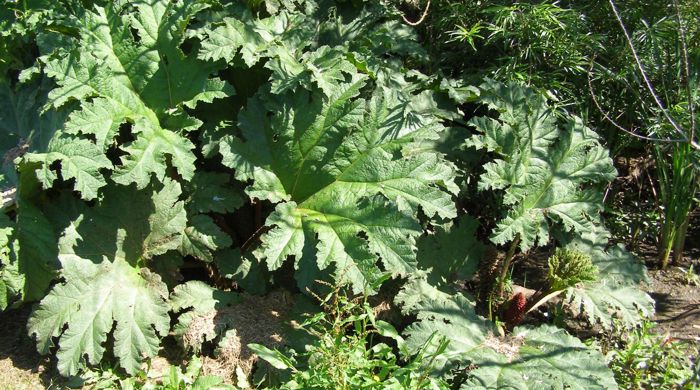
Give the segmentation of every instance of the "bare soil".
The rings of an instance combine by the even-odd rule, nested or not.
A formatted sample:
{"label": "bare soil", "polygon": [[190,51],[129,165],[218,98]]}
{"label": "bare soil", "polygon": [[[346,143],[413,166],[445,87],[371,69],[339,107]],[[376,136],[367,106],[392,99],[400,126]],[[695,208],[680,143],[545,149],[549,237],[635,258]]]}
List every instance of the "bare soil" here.
{"label": "bare soil", "polygon": [[[650,270],[649,274],[651,281],[645,289],[656,302],[656,311],[654,320],[658,325],[658,331],[668,332],[673,338],[692,342],[700,343],[700,273],[700,264],[697,260],[700,256],[699,251],[693,250],[694,256],[686,256],[681,264],[671,265],[665,270]],[[690,265],[694,263],[694,272],[689,272]]]}
{"label": "bare soil", "polygon": [[37,353],[34,341],[27,336],[26,324],[30,311],[29,306],[21,309],[0,313],[0,390],[23,390],[46,389],[57,389],[62,388],[62,381],[55,369],[55,365],[51,364],[50,360],[41,356]]}

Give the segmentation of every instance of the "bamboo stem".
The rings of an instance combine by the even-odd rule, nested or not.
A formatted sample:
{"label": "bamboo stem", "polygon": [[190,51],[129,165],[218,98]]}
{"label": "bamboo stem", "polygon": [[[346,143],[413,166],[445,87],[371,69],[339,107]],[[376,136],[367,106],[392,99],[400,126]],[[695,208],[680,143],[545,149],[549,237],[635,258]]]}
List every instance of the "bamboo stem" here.
{"label": "bamboo stem", "polygon": [[690,219],[690,214],[689,212],[684,221],[676,235],[675,239],[673,243],[673,252],[672,263],[677,265],[681,263],[687,234],[687,231]]}

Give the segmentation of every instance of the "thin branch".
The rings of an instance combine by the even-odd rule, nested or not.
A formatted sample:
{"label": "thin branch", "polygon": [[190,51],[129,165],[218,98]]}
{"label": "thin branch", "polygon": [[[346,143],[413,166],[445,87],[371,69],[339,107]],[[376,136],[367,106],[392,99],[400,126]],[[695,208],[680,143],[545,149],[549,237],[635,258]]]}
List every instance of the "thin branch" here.
{"label": "thin branch", "polygon": [[592,59],[587,76],[589,89],[593,103],[606,120],[612,124],[616,128],[628,134],[637,138],[649,141],[659,142],[682,143],[689,142],[685,139],[671,139],[650,137],[644,135],[638,134],[625,128],[620,125],[613,119],[609,115],[602,107],[599,103],[593,88],[591,76],[593,67],[594,59]]}
{"label": "thin branch", "polygon": [[655,102],[674,129],[678,133],[683,137],[685,142],[693,143],[693,140],[689,140],[687,137],[687,133],[680,128],[669,114],[658,96],[649,79],[640,60],[630,36],[613,0],[609,0],[609,4],[611,5],[613,12],[621,27],[628,45],[630,48],[633,56],[647,88],[651,94]]}
{"label": "thin branch", "polygon": [[428,0],[428,1],[422,15],[418,21],[414,22],[412,22],[406,18],[405,14],[402,14],[402,19],[403,17],[404,22],[412,26],[417,26],[421,24],[425,19],[427,16],[430,5],[430,0]]}

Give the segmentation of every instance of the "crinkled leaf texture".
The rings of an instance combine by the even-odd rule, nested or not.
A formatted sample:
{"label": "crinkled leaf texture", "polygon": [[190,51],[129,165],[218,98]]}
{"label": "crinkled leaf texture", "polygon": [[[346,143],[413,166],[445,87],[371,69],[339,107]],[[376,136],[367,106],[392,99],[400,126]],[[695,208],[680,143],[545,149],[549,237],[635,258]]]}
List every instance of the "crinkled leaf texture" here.
{"label": "crinkled leaf texture", "polygon": [[399,99],[396,94],[378,89],[370,100],[357,97],[366,80],[357,77],[352,82],[338,85],[329,98],[317,90],[310,92],[300,88],[293,94],[273,95],[261,92],[249,101],[246,109],[239,114],[239,126],[243,137],[227,137],[219,146],[224,164],[234,169],[240,181],[254,181],[246,190],[248,196],[280,203],[266,221],[270,230],[261,237],[262,244],[254,253],[272,269],[278,269],[287,258],[293,256],[298,270],[297,280],[314,280],[316,272],[334,264],[337,278],[351,283],[355,291],[372,291],[383,275],[377,263],[380,258],[384,269],[392,275],[406,275],[416,270],[415,240],[422,232],[416,215],[420,207],[429,217],[454,218],[457,211],[449,193],[455,191],[453,167],[437,153],[420,151],[412,145],[422,139],[435,139],[442,128],[433,118],[412,116],[408,109],[410,103]]}
{"label": "crinkled leaf texture", "polygon": [[[235,4],[228,7],[228,12],[234,16],[225,18],[218,23],[205,26],[199,33],[203,37],[199,57],[205,60],[224,60],[235,64],[238,56],[246,66],[251,67],[258,63],[261,59],[281,55],[275,51],[279,49],[294,52],[302,49],[311,43],[311,37],[318,22],[312,18],[306,18],[302,12],[289,12],[285,10],[281,10],[266,18],[261,19],[253,15],[247,7]],[[273,79],[294,69],[278,69],[274,72],[279,76],[273,76]],[[301,72],[291,72],[297,75]]]}
{"label": "crinkled leaf texture", "polygon": [[238,293],[228,292],[218,290],[201,281],[190,281],[175,288],[170,298],[170,305],[173,312],[181,313],[173,330],[175,335],[181,340],[185,347],[191,348],[196,352],[200,352],[203,342],[212,341],[224,334],[228,329],[230,324],[227,324],[225,319],[217,319],[217,316],[222,316],[219,312],[241,301]]}
{"label": "crinkled leaf texture", "polygon": [[33,173],[38,164],[33,163],[19,165],[19,180],[16,201],[17,207],[12,246],[12,251],[16,259],[18,271],[25,281],[22,293],[23,301],[32,301],[42,299],[56,275],[59,267],[57,241],[66,221],[58,215],[54,216],[54,211],[62,209],[64,205],[57,205],[52,202],[39,202],[41,185]]}
{"label": "crinkled leaf texture", "polygon": [[157,1],[131,3],[111,2],[105,7],[95,5],[92,10],[77,9],[74,20],[77,37],[65,40],[73,47],[46,60],[45,73],[54,79],[59,86],[49,93],[49,104],[58,109],[71,100],[78,100],[82,105],[68,117],[64,131],[68,134],[88,136],[90,141],[84,140],[82,145],[69,139],[59,145],[46,156],[33,156],[32,160],[45,162],[40,177],[45,186],[50,185],[57,176],[49,171],[49,164],[61,160],[64,179],[76,178],[76,188],[85,199],[93,199],[106,182],[96,171],[113,168],[102,154],[112,146],[122,124],[129,123],[135,139],[121,148],[124,153],[111,178],[116,182],[125,185],[136,183],[139,189],[147,187],[153,175],[162,182],[170,164],[184,180],[190,180],[194,173],[194,144],[181,133],[198,128],[201,122],[187,114],[184,108],[193,108],[200,102],[207,102],[233,94],[232,86],[217,78],[209,78],[216,66],[196,59],[196,54],[185,55],[179,47],[183,42],[187,25],[198,12],[207,7],[206,2],[195,0]]}
{"label": "crinkled leaf texture", "polygon": [[[86,362],[96,364],[102,360],[108,335],[114,327],[114,353],[122,367],[130,374],[138,373],[143,357],[154,357],[160,349],[160,337],[167,334],[169,326],[168,306],[165,301],[167,288],[158,277],[145,269],[139,270],[121,258],[110,261],[105,259],[100,265],[78,257],[62,258],[64,282],[58,285],[42,300],[38,309],[33,313],[28,325],[30,333],[37,335],[39,353],[49,353],[52,337],[59,337],[58,368],[63,375],[76,375]],[[62,331],[66,323],[67,329]]]}
{"label": "crinkled leaf texture", "polygon": [[86,363],[97,364],[103,357],[108,336],[113,331],[114,355],[120,364],[130,375],[138,372],[142,359],[155,356],[159,350],[160,338],[168,333],[170,322],[166,300],[168,294],[167,287],[158,276],[142,266],[147,260],[176,248],[181,244],[186,218],[183,202],[177,200],[181,192],[178,184],[171,180],[151,191],[135,190],[135,186],[125,187],[112,184],[106,187],[103,201],[93,209],[74,202],[75,214],[59,241],[59,254],[62,282],[54,286],[29,318],[29,332],[36,335],[39,353],[46,354],[53,347],[53,338],[58,338],[58,368],[63,375],[75,375]]}
{"label": "crinkled leaf texture", "polygon": [[11,245],[13,241],[14,225],[4,213],[0,213],[0,311],[5,310],[17,297],[21,297],[25,281],[24,276],[19,273],[18,263],[14,257]]}
{"label": "crinkled leaf texture", "polygon": [[417,314],[417,320],[406,329],[405,355],[417,354],[428,341],[427,350],[436,349],[441,340],[448,340],[447,348],[432,363],[433,374],[458,379],[455,373],[468,369],[466,382],[462,384],[462,389],[617,389],[613,375],[605,363],[605,358],[598,352],[588,348],[578,339],[555,327],[544,325],[534,329],[516,328],[511,335],[504,337],[493,336],[494,330],[488,321],[475,313],[472,302],[461,294],[450,294],[440,291],[426,283],[424,279],[417,279],[408,283],[397,298],[405,310]]}
{"label": "crinkled leaf texture", "polygon": [[448,285],[458,280],[468,280],[472,278],[477,270],[479,263],[484,252],[484,245],[476,237],[477,221],[465,214],[455,223],[449,223],[444,226],[436,228],[434,232],[430,232],[419,239],[417,256],[419,268],[428,271],[427,281],[432,285],[440,287]]}
{"label": "crinkled leaf texture", "polygon": [[574,390],[601,389],[618,389],[612,371],[607,367],[604,356],[599,352],[586,347],[579,339],[570,335],[564,330],[548,325],[542,325],[536,328],[518,327],[507,338],[495,338],[491,336],[472,354],[473,358],[472,362],[477,368],[469,372],[469,379],[462,385],[461,389],[514,389],[521,390],[544,389],[570,389]]}
{"label": "crinkled leaf texture", "polygon": [[15,168],[14,160],[27,152],[44,152],[55,132],[63,126],[66,114],[52,111],[41,113],[41,107],[46,97],[48,82],[41,83],[37,82],[29,83],[12,88],[4,82],[0,81],[0,155],[2,167],[0,171],[0,190],[4,191],[17,185],[18,180]]}
{"label": "crinkled leaf texture", "polygon": [[346,49],[321,46],[315,50],[303,50],[313,42],[318,20],[298,12],[280,11],[264,19],[254,17],[247,8],[231,6],[230,12],[236,16],[224,18],[218,25],[211,24],[202,29],[201,34],[203,38],[200,58],[208,60],[224,60],[236,64],[239,56],[247,66],[251,67],[263,59],[269,59],[264,66],[272,71],[271,80],[271,90],[275,95],[289,90],[294,91],[299,85],[309,89],[314,85],[321,89],[329,97],[337,85],[345,80],[345,75],[354,76],[358,74],[357,68],[346,58]]}
{"label": "crinkled leaf texture", "polygon": [[188,217],[188,225],[184,232],[179,250],[183,256],[192,256],[200,260],[210,262],[214,260],[214,251],[228,247],[232,244],[231,238],[221,230],[208,213],[225,213],[230,212],[241,206],[245,195],[238,189],[234,187],[228,174],[198,171],[190,182],[184,186],[187,197],[185,201]]}
{"label": "crinkled leaf texture", "polygon": [[567,289],[565,297],[566,307],[574,316],[584,316],[592,324],[599,324],[607,329],[612,329],[616,319],[623,325],[627,327],[633,327],[638,325],[646,318],[650,318],[654,312],[654,300],[645,292],[639,288],[639,283],[649,281],[644,264],[627,251],[620,244],[609,247],[607,235],[599,230],[593,233],[585,235],[572,241],[569,246],[590,255],[594,264],[598,267],[600,279],[594,283],[589,283]]}
{"label": "crinkled leaf texture", "polygon": [[503,244],[520,237],[520,248],[525,251],[535,245],[548,244],[553,221],[561,225],[564,231],[573,231],[580,234],[592,231],[598,214],[602,207],[602,193],[597,186],[614,179],[616,172],[606,149],[600,145],[597,135],[583,124],[580,118],[565,115],[559,119],[555,110],[547,105],[545,97],[532,90],[514,83],[507,85],[488,80],[482,87],[480,100],[499,113],[498,118],[477,117],[469,122],[483,135],[475,135],[467,144],[496,153],[500,158],[485,165],[485,171],[479,182],[479,189],[503,190],[503,202],[508,211],[505,217],[499,221],[491,236],[491,241],[497,244]]}
{"label": "crinkled leaf texture", "polygon": [[406,314],[414,313],[418,319],[404,330],[406,338],[404,355],[412,355],[418,353],[424,346],[428,354],[434,353],[442,340],[446,339],[450,342],[444,352],[437,355],[432,367],[438,375],[448,375],[450,371],[463,365],[467,367],[468,361],[485,340],[487,336],[493,329],[489,321],[477,315],[474,309],[474,303],[462,294],[450,294],[439,290],[430,284],[423,278],[418,278],[408,282],[397,296],[396,300]]}
{"label": "crinkled leaf texture", "polygon": [[87,200],[95,199],[98,195],[97,190],[108,184],[99,170],[112,168],[112,164],[100,148],[88,140],[57,136],[50,142],[46,153],[38,154],[27,154],[23,159],[28,162],[41,162],[41,167],[36,170],[37,177],[45,188],[50,188],[59,175],[50,168],[55,161],[61,161],[61,167],[60,171],[63,179],[75,179],[75,191],[80,192],[82,197]]}

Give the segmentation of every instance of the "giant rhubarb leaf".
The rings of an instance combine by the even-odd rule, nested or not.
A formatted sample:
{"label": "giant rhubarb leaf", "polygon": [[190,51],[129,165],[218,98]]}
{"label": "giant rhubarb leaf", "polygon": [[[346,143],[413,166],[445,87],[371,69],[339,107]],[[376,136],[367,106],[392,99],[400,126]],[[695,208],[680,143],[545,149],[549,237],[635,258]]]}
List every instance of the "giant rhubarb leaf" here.
{"label": "giant rhubarb leaf", "polygon": [[448,189],[453,190],[454,169],[437,154],[418,151],[410,145],[422,138],[434,138],[442,127],[424,117],[424,123],[408,122],[404,114],[407,103],[379,90],[369,102],[357,97],[365,82],[362,78],[337,86],[330,97],[300,89],[294,94],[275,95],[260,93],[249,101],[246,109],[238,115],[242,138],[228,137],[220,146],[224,164],[235,169],[238,180],[254,180],[246,192],[252,197],[280,202],[266,221],[271,229],[262,236],[262,244],[255,252],[259,259],[266,259],[269,269],[278,269],[288,257],[294,256],[302,280],[310,280],[308,273],[313,271],[313,261],[322,270],[334,264],[339,278],[351,282],[356,291],[367,289],[383,274],[376,262],[381,259],[384,269],[393,275],[405,275],[416,270],[415,239],[422,231],[417,218],[419,207],[429,216],[452,218],[457,214]]}
{"label": "giant rhubarb leaf", "polygon": [[443,339],[450,341],[443,353],[437,355],[432,367],[441,374],[445,374],[462,365],[468,365],[469,360],[485,340],[492,327],[488,321],[476,314],[473,302],[463,295],[459,293],[452,295],[439,290],[430,284],[423,278],[418,277],[406,284],[396,298],[397,302],[401,304],[403,311],[407,314],[413,314],[417,315],[417,321],[410,325],[404,332],[407,337],[405,345],[407,350],[403,353],[413,354],[418,353],[424,346],[428,353],[435,352]]}
{"label": "giant rhubarb leaf", "polygon": [[606,149],[599,144],[596,134],[584,126],[581,119],[565,115],[563,119],[558,118],[555,110],[547,106],[545,98],[534,91],[516,84],[505,85],[488,80],[482,87],[481,101],[499,113],[497,119],[478,117],[469,122],[483,135],[474,136],[467,144],[495,152],[500,158],[487,164],[479,183],[479,189],[504,190],[503,201],[508,208],[507,214],[497,225],[490,239],[497,244],[502,244],[520,237],[520,248],[525,251],[536,244],[543,245],[549,241],[550,221],[560,223],[565,231],[590,232],[594,227],[593,221],[602,207],[602,194],[595,186],[613,179],[616,173]]}
{"label": "giant rhubarb leaf", "polygon": [[24,277],[19,273],[18,264],[12,253],[11,246],[13,239],[14,225],[4,213],[0,213],[0,311],[5,310],[10,303],[18,296],[21,295],[24,284]]}
{"label": "giant rhubarb leaf", "polygon": [[200,58],[208,60],[224,60],[234,65],[242,63],[249,67],[267,59],[265,66],[271,70],[272,93],[282,93],[301,85],[307,88],[314,84],[329,96],[337,84],[345,80],[346,76],[356,74],[360,69],[382,83],[403,80],[401,62],[391,56],[396,53],[426,60],[425,51],[419,46],[416,32],[394,20],[387,21],[387,15],[396,12],[393,6],[379,2],[363,4],[359,8],[352,4],[337,4],[333,2],[286,2],[283,6],[271,8],[268,1],[269,16],[262,18],[256,17],[245,7],[239,4],[229,5],[227,11],[235,16],[210,23],[197,32],[202,39]]}
{"label": "giant rhubarb leaf", "polygon": [[484,252],[484,245],[476,239],[477,221],[466,215],[460,218],[457,222],[436,228],[434,232],[429,232],[418,241],[418,261],[420,269],[429,270],[428,281],[431,285],[440,287],[449,285],[457,280],[468,280],[472,278],[477,270],[481,258]]}
{"label": "giant rhubarb leaf", "polygon": [[511,335],[500,337],[494,335],[488,321],[475,314],[472,302],[459,293],[452,295],[440,291],[419,278],[407,284],[397,298],[405,310],[417,314],[417,320],[406,329],[406,354],[417,354],[427,341],[427,350],[436,349],[442,340],[448,340],[447,348],[432,363],[432,367],[442,375],[459,379],[466,374],[466,382],[461,385],[463,389],[581,389],[615,389],[616,385],[612,373],[606,365],[604,357],[598,352],[588,348],[578,339],[567,334],[564,330],[545,325],[534,329],[516,328]]}
{"label": "giant rhubarb leaf", "polygon": [[[168,306],[165,301],[168,289],[158,276],[145,269],[140,270],[130,265],[125,259],[117,257],[112,261],[105,259],[100,265],[78,257],[62,258],[64,282],[56,286],[41,302],[29,321],[29,331],[37,336],[39,353],[49,353],[52,337],[59,337],[58,368],[63,375],[76,375],[85,362],[98,363],[102,359],[108,334],[114,329],[114,353],[122,367],[131,375],[137,372],[144,357],[153,357],[158,353],[160,343],[159,336],[167,334],[169,327]],[[67,323],[67,329],[62,331]]]}
{"label": "giant rhubarb leaf", "polygon": [[277,95],[300,86],[311,89],[312,85],[317,86],[329,97],[338,83],[345,81],[346,75],[353,76],[358,74],[358,70],[346,57],[347,49],[322,46],[314,50],[304,50],[313,40],[315,19],[306,17],[301,13],[280,12],[267,18],[261,19],[254,17],[248,9],[241,7],[232,7],[231,12],[237,16],[223,19],[218,26],[212,24],[202,29],[203,40],[199,58],[210,60],[225,60],[232,63],[239,54],[247,66],[252,66],[262,59],[269,59],[264,66],[272,70],[271,91]]}
{"label": "giant rhubarb leaf", "polygon": [[477,368],[469,372],[469,379],[462,385],[461,389],[515,389],[519,390],[542,389],[618,389],[612,372],[606,365],[604,356],[599,352],[586,347],[580,340],[568,334],[562,329],[547,325],[543,325],[537,328],[520,327],[515,329],[512,335],[502,338],[489,337],[473,355],[472,363]]}
{"label": "giant rhubarb leaf", "polygon": [[607,329],[613,329],[616,318],[619,324],[629,327],[636,326],[654,313],[654,300],[645,292],[638,287],[640,282],[649,281],[644,264],[624,249],[623,245],[609,246],[607,234],[601,228],[596,231],[577,238],[570,242],[569,246],[590,255],[594,265],[598,266],[600,278],[597,282],[568,288],[565,297],[566,309],[575,316],[583,315],[591,324],[599,324]]}
{"label": "giant rhubarb leaf", "polygon": [[[146,187],[152,175],[163,181],[168,161],[186,181],[194,175],[195,156],[191,151],[194,146],[181,132],[197,128],[201,122],[187,115],[184,108],[194,108],[198,102],[208,102],[234,93],[232,87],[218,78],[209,78],[216,69],[215,65],[198,60],[195,54],[184,54],[180,47],[184,40],[186,27],[195,14],[207,7],[204,1],[192,0],[169,1],[158,0],[134,4],[112,3],[105,7],[95,6],[93,10],[79,10],[76,20],[77,36],[71,40],[73,47],[67,54],[48,60],[45,66],[45,73],[55,79],[58,85],[49,95],[50,103],[57,109],[70,100],[80,100],[81,108],[71,114],[64,130],[70,134],[83,134],[93,138],[97,150],[104,151],[113,144],[122,123],[132,123],[131,132],[136,138],[123,148],[122,165],[116,168],[112,180],[125,185],[136,183],[140,189]],[[90,199],[105,182],[99,180],[88,183],[84,180],[76,183],[86,199]],[[46,165],[55,160],[66,161],[66,154],[55,154],[46,158]],[[43,175],[42,180],[50,181],[54,177]],[[74,163],[68,171],[74,170]]]}
{"label": "giant rhubarb leaf", "polygon": [[61,162],[61,172],[63,179],[75,179],[75,190],[80,192],[82,197],[88,200],[97,198],[97,189],[104,187],[107,183],[99,170],[112,168],[112,164],[99,147],[87,140],[59,136],[54,138],[49,144],[47,152],[40,154],[29,153],[24,157],[25,161],[42,163],[40,168],[35,171],[44,188],[50,188],[58,176],[51,168],[52,164],[57,161]]}
{"label": "giant rhubarb leaf", "polygon": [[225,60],[230,63],[239,54],[245,64],[250,67],[254,65],[262,58],[270,56],[269,50],[282,41],[290,43],[293,41],[289,33],[291,26],[307,22],[300,13],[292,16],[284,12],[262,19],[254,17],[247,7],[237,6],[232,6],[230,12],[236,17],[226,17],[217,25],[208,25],[199,33],[204,37],[199,54],[200,58],[206,60]]}
{"label": "giant rhubarb leaf", "polygon": [[47,88],[45,83],[30,83],[13,88],[4,82],[0,82],[0,155],[2,167],[0,171],[0,192],[16,186],[18,181],[15,169],[14,160],[28,152],[45,152],[55,132],[63,126],[66,115],[52,110],[41,114],[41,107],[46,98]]}
{"label": "giant rhubarb leaf", "polygon": [[56,285],[40,303],[29,320],[29,332],[36,335],[40,354],[48,353],[54,338],[58,339],[58,368],[63,375],[75,375],[85,363],[98,364],[103,357],[108,336],[113,332],[115,357],[129,374],[137,373],[142,359],[155,356],[159,349],[159,337],[165,335],[169,328],[167,288],[159,276],[142,267],[148,259],[180,246],[186,219],[183,202],[179,201],[180,186],[169,179],[158,191],[135,191],[133,187],[107,186],[102,202],[95,209],[79,205],[72,220],[59,241],[59,254],[62,282]]}

